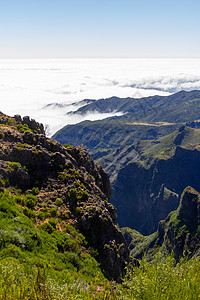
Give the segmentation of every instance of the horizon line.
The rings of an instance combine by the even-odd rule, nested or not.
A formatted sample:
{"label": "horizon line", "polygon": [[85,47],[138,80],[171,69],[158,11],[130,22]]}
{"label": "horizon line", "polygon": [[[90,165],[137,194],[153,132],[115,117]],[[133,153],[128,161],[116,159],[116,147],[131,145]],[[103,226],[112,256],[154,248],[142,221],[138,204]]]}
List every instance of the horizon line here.
{"label": "horizon line", "polygon": [[200,59],[200,57],[49,57],[51,58],[45,57],[0,57],[0,60],[37,60],[51,60],[74,59],[140,59],[138,60],[147,59],[184,59]]}

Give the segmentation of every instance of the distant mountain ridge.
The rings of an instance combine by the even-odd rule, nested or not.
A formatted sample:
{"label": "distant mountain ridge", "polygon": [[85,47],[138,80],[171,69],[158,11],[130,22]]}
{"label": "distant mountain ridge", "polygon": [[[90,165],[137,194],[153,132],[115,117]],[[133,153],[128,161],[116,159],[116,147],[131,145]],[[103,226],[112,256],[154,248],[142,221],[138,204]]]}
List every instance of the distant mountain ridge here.
{"label": "distant mountain ridge", "polygon": [[[154,96],[139,98],[130,98],[132,97],[125,98],[113,97],[105,99],[93,100],[84,100],[80,102],[80,103],[84,103],[83,101],[86,101],[86,105],[79,108],[75,111],[70,113],[75,114],[81,114],[83,115],[89,112],[110,113],[111,112],[121,112],[125,114],[137,114],[137,119],[145,119],[146,121],[150,121],[154,122],[159,121],[161,117],[162,121],[173,122],[184,122],[189,121],[188,116],[183,111],[187,112],[191,105],[200,105],[200,90],[188,91],[190,92],[183,91],[173,94],[169,96]],[[177,115],[176,109],[178,109],[180,117],[179,120],[175,119],[175,114]],[[165,116],[161,114],[165,110]]]}
{"label": "distant mountain ridge", "polygon": [[[117,116],[98,121],[86,121],[73,125],[67,125],[56,133],[52,138],[57,140],[63,144],[68,143],[74,145],[83,145],[89,151],[93,158],[105,168],[111,177],[111,181],[113,181],[119,169],[118,161],[125,161],[117,156],[124,156],[125,149],[129,147],[128,162],[133,159],[130,147],[137,149],[137,142],[141,140],[153,140],[174,132],[181,126],[200,119],[200,91],[192,91],[190,92],[182,91],[169,96],[156,96],[138,99],[130,98],[119,98],[115,97],[97,100],[78,109],[72,114],[84,114],[89,111],[106,112],[114,111],[123,112],[123,116]],[[113,165],[113,160],[117,162]],[[123,162],[123,166],[127,163]]]}
{"label": "distant mountain ridge", "polygon": [[93,100],[91,100],[91,103],[85,105],[72,113],[77,114],[85,114],[89,112],[93,112],[106,113],[115,112],[132,113],[138,111],[145,106],[151,106],[158,102],[163,97],[159,96],[155,96],[157,97],[137,98],[129,98],[131,97],[125,98],[113,97],[105,99]]}

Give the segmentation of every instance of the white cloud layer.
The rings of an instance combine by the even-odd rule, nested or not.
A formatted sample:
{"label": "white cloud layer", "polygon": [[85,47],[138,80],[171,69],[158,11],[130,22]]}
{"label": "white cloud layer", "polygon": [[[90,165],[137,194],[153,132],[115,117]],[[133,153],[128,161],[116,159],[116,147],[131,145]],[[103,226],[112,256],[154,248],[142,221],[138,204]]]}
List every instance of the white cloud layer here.
{"label": "white cloud layer", "polygon": [[95,113],[89,114],[83,117],[74,115],[66,115],[67,112],[77,110],[83,103],[76,102],[86,99],[94,99],[105,98],[114,96],[123,97],[133,97],[137,98],[154,95],[167,95],[182,90],[187,90],[200,89],[200,59],[67,59],[63,60],[0,60],[0,110],[11,115],[18,114],[31,116],[44,124],[50,124],[50,134],[68,124],[73,124],[87,119],[91,120],[102,119],[116,114],[117,113],[103,114]]}

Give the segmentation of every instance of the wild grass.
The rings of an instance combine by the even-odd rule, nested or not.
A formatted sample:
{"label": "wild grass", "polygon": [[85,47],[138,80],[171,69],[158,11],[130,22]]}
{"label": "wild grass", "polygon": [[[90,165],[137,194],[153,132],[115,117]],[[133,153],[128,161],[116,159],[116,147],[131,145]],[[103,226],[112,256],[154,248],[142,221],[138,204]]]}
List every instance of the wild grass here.
{"label": "wild grass", "polygon": [[39,265],[32,265],[27,262],[21,263],[16,259],[12,258],[8,258],[0,260],[0,299],[14,299],[18,300],[27,299],[33,300],[48,299],[46,300],[55,299],[74,299],[125,300],[143,299],[144,300],[169,300],[180,299],[195,300],[200,298],[200,259],[196,258],[189,261],[183,260],[176,265],[172,256],[167,258],[165,261],[158,255],[154,262],[150,264],[144,258],[140,263],[140,267],[135,267],[131,270],[127,272],[122,284],[110,283],[104,278],[96,276],[91,280],[69,269],[57,271],[50,266],[42,269]]}
{"label": "wild grass", "polygon": [[17,205],[20,196],[14,196],[2,188],[0,195],[0,299],[91,299],[96,297],[96,299],[107,299],[112,290],[107,279],[104,276],[100,269],[99,264],[86,247],[87,243],[84,236],[72,226],[66,226],[64,231],[56,230],[57,221],[53,218],[36,228],[33,220],[24,214],[24,209]]}
{"label": "wild grass", "polygon": [[0,299],[5,300],[29,300],[74,299],[125,300],[132,300],[136,299],[151,300],[167,300],[172,299],[181,300],[185,299],[190,300],[200,299],[200,260],[198,257],[189,260],[183,259],[177,264],[172,256],[165,259],[159,253],[151,263],[148,263],[144,256],[139,267],[129,268],[126,275],[121,284],[110,282],[103,275],[95,258],[99,254],[95,255],[87,248],[87,243],[84,236],[80,233],[72,226],[66,226],[66,230],[62,232],[56,229],[57,221],[53,218],[36,229],[33,221],[25,215],[17,204],[19,196],[12,196],[3,189],[0,194]]}
{"label": "wild grass", "polygon": [[121,298],[125,300],[131,299],[156,300],[184,300],[189,300],[200,299],[200,262],[199,258],[195,258],[188,261],[183,259],[176,265],[173,257],[171,256],[164,260],[159,254],[154,261],[150,264],[144,259],[142,260],[139,268],[135,268],[127,273],[122,285],[118,289],[118,293]]}
{"label": "wild grass", "polygon": [[13,299],[19,300],[29,299],[27,300],[54,299],[105,299],[114,299],[112,288],[106,279],[103,280],[97,276],[90,282],[80,277],[77,273],[70,270],[56,271],[52,267],[44,268],[40,268],[39,265],[35,266],[25,263],[22,264],[17,260],[13,258],[7,258],[0,261],[0,299],[14,300]]}

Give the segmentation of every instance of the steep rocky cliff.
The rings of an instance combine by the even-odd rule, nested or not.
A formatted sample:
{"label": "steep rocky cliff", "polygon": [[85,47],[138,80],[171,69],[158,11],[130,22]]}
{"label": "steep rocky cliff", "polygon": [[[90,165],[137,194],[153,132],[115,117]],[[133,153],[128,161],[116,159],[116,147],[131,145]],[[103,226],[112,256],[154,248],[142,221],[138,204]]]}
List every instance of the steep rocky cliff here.
{"label": "steep rocky cliff", "polygon": [[12,118],[0,113],[0,185],[12,191],[21,189],[22,194],[34,193],[38,196],[34,204],[30,200],[28,204],[20,203],[23,208],[26,215],[34,216],[35,226],[46,223],[51,217],[56,218],[58,223],[57,230],[62,230],[64,224],[70,224],[83,233],[90,248],[96,251],[96,255],[107,277],[110,279],[118,280],[129,260],[129,252],[124,238],[118,226],[116,216],[115,208],[108,202],[111,195],[111,189],[108,177],[103,168],[95,163],[87,152],[81,147],[62,146],[62,145],[45,137],[43,126],[28,117],[21,118],[18,114]]}
{"label": "steep rocky cliff", "polygon": [[178,207],[181,193],[184,188],[189,185],[194,187],[195,189],[200,190],[200,158],[199,145],[200,141],[198,128],[195,130],[183,127],[176,133],[164,138],[143,152],[140,161],[131,163],[121,169],[115,182],[112,197],[112,202],[117,209],[118,213],[118,219],[120,226],[127,226],[135,229],[144,234],[149,234],[155,231],[160,220],[165,219],[170,212]]}
{"label": "steep rocky cliff", "polygon": [[165,255],[173,254],[176,261],[179,261],[181,257],[185,256],[188,260],[189,259],[194,256],[199,256],[200,252],[200,233],[199,229],[200,223],[200,214],[199,210],[200,204],[200,194],[195,190],[191,187],[186,187],[181,196],[180,202],[177,210],[173,211],[168,215],[166,219],[159,222],[158,228],[156,232],[150,236],[145,237],[138,233],[129,229],[125,229],[123,230],[126,238],[132,249],[131,254],[136,258],[141,258],[145,252],[148,259],[153,259],[156,253],[160,251]]}

